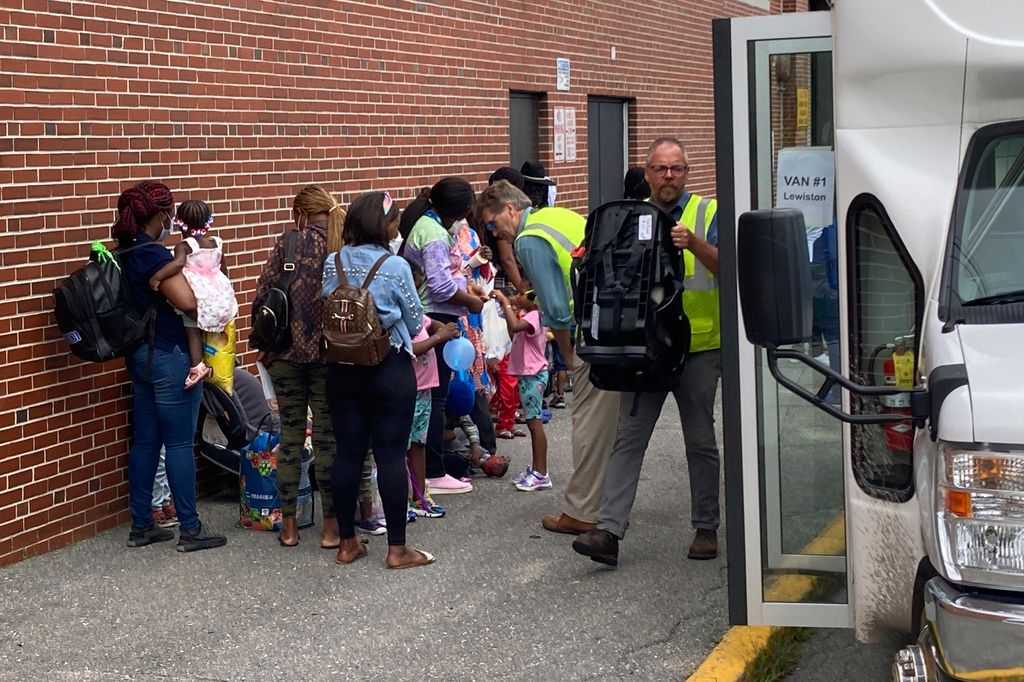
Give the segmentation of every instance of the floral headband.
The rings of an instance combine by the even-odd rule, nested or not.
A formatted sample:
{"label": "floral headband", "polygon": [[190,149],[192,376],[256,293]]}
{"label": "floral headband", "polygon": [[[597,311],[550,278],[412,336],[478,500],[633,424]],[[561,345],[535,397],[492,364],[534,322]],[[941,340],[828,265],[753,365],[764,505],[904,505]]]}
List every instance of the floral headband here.
{"label": "floral headband", "polygon": [[172,223],[181,233],[189,232],[195,235],[202,236],[206,234],[214,219],[214,215],[212,212],[201,227],[197,228],[192,228],[184,221],[177,217],[172,218]]}

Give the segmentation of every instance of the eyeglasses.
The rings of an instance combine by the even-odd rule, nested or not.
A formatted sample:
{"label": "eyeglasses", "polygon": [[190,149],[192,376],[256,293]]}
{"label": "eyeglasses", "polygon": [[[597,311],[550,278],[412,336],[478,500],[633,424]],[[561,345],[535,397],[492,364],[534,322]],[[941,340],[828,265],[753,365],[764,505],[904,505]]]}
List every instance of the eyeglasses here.
{"label": "eyeglasses", "polygon": [[675,165],[671,166],[659,165],[649,166],[648,167],[651,171],[657,175],[664,176],[668,175],[669,171],[676,176],[681,175],[688,170],[688,165]]}
{"label": "eyeglasses", "polygon": [[394,202],[389,192],[385,191],[383,193],[383,200],[382,204],[383,212],[386,216],[389,213],[393,206]]}
{"label": "eyeglasses", "polygon": [[500,210],[496,212],[491,220],[486,222],[484,226],[487,231],[491,232],[495,231],[497,226],[495,221],[497,217],[506,211],[512,204],[506,203]]}

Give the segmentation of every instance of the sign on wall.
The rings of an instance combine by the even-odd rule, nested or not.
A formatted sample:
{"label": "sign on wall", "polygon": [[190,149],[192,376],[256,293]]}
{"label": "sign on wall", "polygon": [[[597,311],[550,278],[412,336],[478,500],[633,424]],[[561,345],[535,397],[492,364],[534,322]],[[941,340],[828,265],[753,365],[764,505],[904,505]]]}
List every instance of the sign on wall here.
{"label": "sign on wall", "polygon": [[810,124],[810,90],[807,88],[797,88],[796,93],[796,126],[798,130],[806,130]]}
{"label": "sign on wall", "polygon": [[576,110],[572,107],[553,107],[554,157],[555,163],[575,162],[577,158],[576,119]]}
{"label": "sign on wall", "polygon": [[556,89],[559,91],[570,91],[570,60],[566,58],[558,58],[556,61]]}

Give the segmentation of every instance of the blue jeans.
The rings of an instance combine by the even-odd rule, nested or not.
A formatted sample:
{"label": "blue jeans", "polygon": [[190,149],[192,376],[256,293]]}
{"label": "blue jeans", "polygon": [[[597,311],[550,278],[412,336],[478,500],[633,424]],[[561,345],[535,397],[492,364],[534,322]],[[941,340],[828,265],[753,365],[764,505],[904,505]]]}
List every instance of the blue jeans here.
{"label": "blue jeans", "polygon": [[165,448],[166,473],[181,527],[191,531],[200,525],[196,509],[195,465],[193,450],[202,387],[198,385],[188,390],[183,388],[191,363],[187,351],[176,348],[170,351],[154,348],[151,369],[148,363],[149,346],[143,344],[137,351],[126,357],[126,368],[132,379],[134,416],[133,422],[134,437],[128,463],[130,508],[134,527],[147,528],[153,525],[151,507],[154,483],[161,447]]}

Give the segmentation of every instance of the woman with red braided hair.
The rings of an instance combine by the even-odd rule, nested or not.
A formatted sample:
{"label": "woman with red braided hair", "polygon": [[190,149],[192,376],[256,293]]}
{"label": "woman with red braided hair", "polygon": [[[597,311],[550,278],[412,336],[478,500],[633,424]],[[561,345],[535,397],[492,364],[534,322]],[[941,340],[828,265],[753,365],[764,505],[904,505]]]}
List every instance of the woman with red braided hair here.
{"label": "woman with red braided hair", "polygon": [[119,258],[136,304],[140,309],[152,309],[154,313],[147,341],[124,359],[133,387],[133,442],[129,457],[129,499],[133,522],[127,546],[138,547],[174,539],[174,532],[154,525],[151,509],[152,493],[161,447],[165,448],[168,480],[180,523],[178,551],[193,551],[225,545],[226,537],[209,532],[200,521],[196,509],[195,469],[193,446],[202,387],[183,388],[191,365],[185,328],[176,309],[194,319],[196,312],[195,296],[181,273],[161,281],[156,292],[149,288],[149,279],[173,258],[161,243],[170,232],[174,203],[172,193],[166,185],[155,181],[144,181],[124,191],[117,200],[118,217],[111,231],[120,248],[129,250]]}

